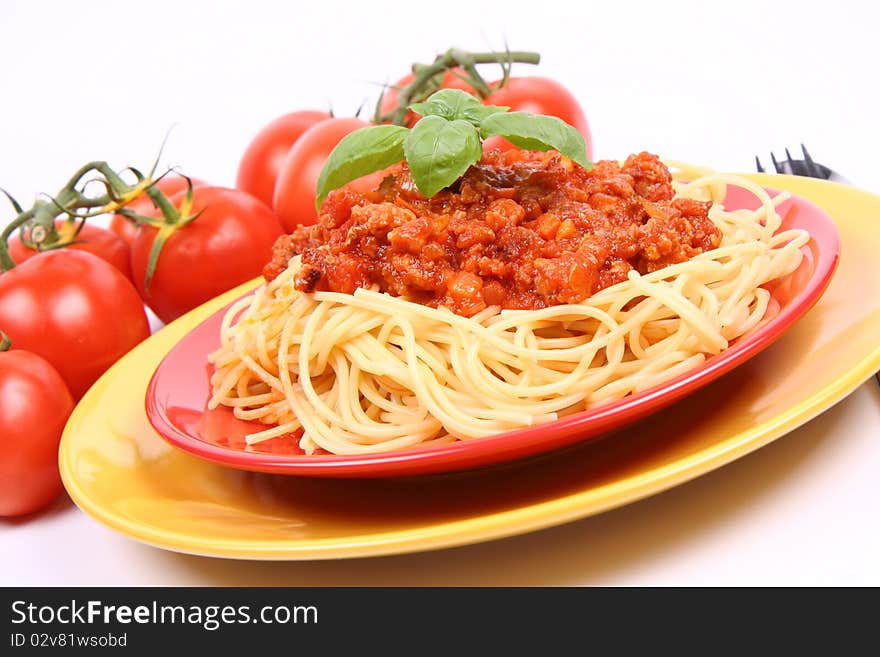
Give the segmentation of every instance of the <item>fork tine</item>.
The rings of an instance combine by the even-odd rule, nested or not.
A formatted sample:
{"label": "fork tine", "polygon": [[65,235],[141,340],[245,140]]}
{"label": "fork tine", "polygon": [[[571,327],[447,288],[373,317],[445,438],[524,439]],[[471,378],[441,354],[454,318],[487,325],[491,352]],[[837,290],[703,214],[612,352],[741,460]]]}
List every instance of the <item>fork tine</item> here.
{"label": "fork tine", "polygon": [[783,165],[779,163],[775,156],[776,155],[771,151],[771,159],[777,173],[784,173],[784,169]]}
{"label": "fork tine", "polygon": [[755,160],[757,169],[757,171],[761,173],[765,173],[765,170],[761,163],[759,158],[757,157],[759,156],[755,156]]}
{"label": "fork tine", "polygon": [[804,161],[806,165],[807,171],[809,176],[817,178],[821,178],[822,176],[820,171],[818,167],[808,152],[804,144],[801,142],[801,149],[804,157]]}

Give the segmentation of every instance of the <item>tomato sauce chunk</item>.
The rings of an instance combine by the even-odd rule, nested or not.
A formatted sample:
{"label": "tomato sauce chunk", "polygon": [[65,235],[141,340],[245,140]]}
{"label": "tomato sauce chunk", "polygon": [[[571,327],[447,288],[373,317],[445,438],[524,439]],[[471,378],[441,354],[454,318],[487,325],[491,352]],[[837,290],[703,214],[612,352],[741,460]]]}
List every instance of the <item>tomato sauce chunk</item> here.
{"label": "tomato sauce chunk", "polygon": [[599,161],[589,172],[553,150],[545,153],[516,150],[489,152],[455,184],[428,200],[418,192],[405,162],[391,169],[378,189],[365,194],[343,187],[327,197],[316,225],[298,227],[292,234],[279,238],[263,276],[270,281],[286,268],[291,257],[301,253],[303,263],[294,281],[300,291],[328,290],[349,293],[360,287],[377,286],[382,291],[434,307],[443,306],[462,316],[471,316],[490,306],[517,309],[536,309],[559,304],[582,302],[595,292],[626,279],[629,271],[650,272],[720,246],[721,233],[708,217],[710,203],[673,197],[670,172],[657,156],[647,153],[630,156],[625,162]]}

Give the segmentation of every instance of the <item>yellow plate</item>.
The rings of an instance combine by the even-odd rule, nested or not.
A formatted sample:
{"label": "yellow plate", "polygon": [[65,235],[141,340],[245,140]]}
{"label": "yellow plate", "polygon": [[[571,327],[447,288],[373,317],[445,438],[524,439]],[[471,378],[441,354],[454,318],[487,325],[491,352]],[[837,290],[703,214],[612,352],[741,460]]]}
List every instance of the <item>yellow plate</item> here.
{"label": "yellow plate", "polygon": [[880,366],[880,250],[880,197],[833,183],[795,177],[752,175],[763,185],[787,189],[816,203],[836,220],[842,240],[841,263],[833,281],[818,305],[768,350],[689,398],[625,430],[528,461],[471,472],[388,480],[335,480],[259,474],[220,467],[188,455],[166,444],[150,427],[143,408],[146,385],[156,365],[178,340],[205,318],[241,294],[242,287],[217,298],[156,333],[108,371],[80,402],[66,427],[60,449],[60,468],[68,493],[83,510],[123,534],[152,545],[181,552],[224,557],[289,560],[344,558],[410,552],[472,543],[532,531],[595,514],[675,486],[747,454],[813,418],[852,391]]}

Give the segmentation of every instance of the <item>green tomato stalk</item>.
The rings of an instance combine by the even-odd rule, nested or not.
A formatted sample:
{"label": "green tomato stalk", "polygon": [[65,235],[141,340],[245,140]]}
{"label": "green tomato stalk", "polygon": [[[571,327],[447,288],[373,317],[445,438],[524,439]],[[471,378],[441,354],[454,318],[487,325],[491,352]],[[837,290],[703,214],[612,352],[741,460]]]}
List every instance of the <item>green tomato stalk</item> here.
{"label": "green tomato stalk", "polygon": [[119,178],[106,162],[96,161],[87,164],[77,170],[65,186],[53,197],[48,200],[37,200],[32,207],[26,210],[6,191],[2,190],[18,214],[0,233],[0,268],[4,272],[14,268],[15,264],[8,251],[8,240],[15,230],[19,230],[23,241],[26,245],[43,250],[47,245],[56,248],[67,244],[57,244],[59,239],[54,220],[62,214],[77,214],[85,217],[96,209],[114,202],[109,194],[96,197],[86,197],[79,188],[84,177],[93,171],[106,176],[109,172],[115,178]]}
{"label": "green tomato stalk", "polygon": [[[136,223],[146,223],[150,218],[140,216],[124,207],[145,193],[163,213],[168,208],[174,209],[166,197],[153,185],[166,174],[156,177],[155,173],[158,163],[158,157],[147,176],[132,167],[116,172],[106,161],[92,161],[79,168],[56,195],[34,201],[33,206],[25,210],[6,190],[1,189],[18,215],[0,232],[0,271],[5,272],[14,268],[15,264],[9,252],[8,240],[15,231],[19,231],[22,242],[25,246],[40,251],[44,251],[62,248],[75,242],[86,220],[103,214],[118,213]],[[65,230],[63,235],[58,231],[55,221],[60,215],[73,225],[73,230]],[[104,193],[96,195],[86,193],[86,188],[91,182],[103,186]],[[136,178],[133,184],[126,182],[121,175],[127,171]]]}
{"label": "green tomato stalk", "polygon": [[165,243],[175,232],[194,221],[203,213],[204,209],[192,214],[193,196],[192,180],[185,176],[187,184],[187,192],[180,204],[179,208],[175,207],[166,196],[154,187],[149,187],[145,192],[161,212],[162,218],[145,217],[124,209],[119,212],[127,217],[134,218],[139,224],[152,226],[157,229],[157,233],[153,241],[148,259],[144,285],[145,291],[149,292],[151,281],[155,271],[158,260]]}
{"label": "green tomato stalk", "polygon": [[[481,99],[485,99],[507,83],[512,63],[537,65],[540,61],[540,54],[535,52],[521,51],[486,52],[474,53],[458,49],[452,48],[436,57],[432,64],[413,64],[412,69],[414,77],[410,83],[399,89],[398,103],[391,112],[382,113],[382,104],[384,93],[379,97],[372,122],[379,124],[386,123],[401,126],[405,126],[408,109],[411,104],[425,100],[439,88],[447,71],[451,71],[472,88]],[[477,64],[500,64],[503,74],[501,80],[493,86],[486,82],[477,69]],[[459,70],[465,73],[460,75]]]}

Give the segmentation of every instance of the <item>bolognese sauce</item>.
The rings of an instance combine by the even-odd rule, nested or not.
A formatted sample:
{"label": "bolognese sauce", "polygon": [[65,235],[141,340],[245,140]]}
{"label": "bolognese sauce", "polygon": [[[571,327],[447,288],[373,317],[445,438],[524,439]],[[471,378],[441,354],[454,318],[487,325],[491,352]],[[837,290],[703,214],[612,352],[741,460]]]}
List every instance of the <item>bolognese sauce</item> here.
{"label": "bolognese sauce", "polygon": [[514,309],[537,309],[565,303],[579,303],[597,291],[624,280],[631,269],[645,274],[719,246],[722,234],[707,216],[711,203],[674,197],[669,170],[655,155],[647,153],[632,155],[621,165],[614,161],[598,161],[590,172],[552,150],[544,153],[514,149],[489,152],[454,185],[427,199],[417,190],[405,162],[392,167],[377,190],[365,193],[346,187],[331,193],[324,202],[317,224],[300,227],[277,241],[263,275],[270,281],[286,268],[291,257],[300,253],[302,265],[295,278],[296,289],[306,292],[321,290],[352,293],[356,288],[377,285],[381,291],[434,307],[443,306],[468,318],[489,306]]}

